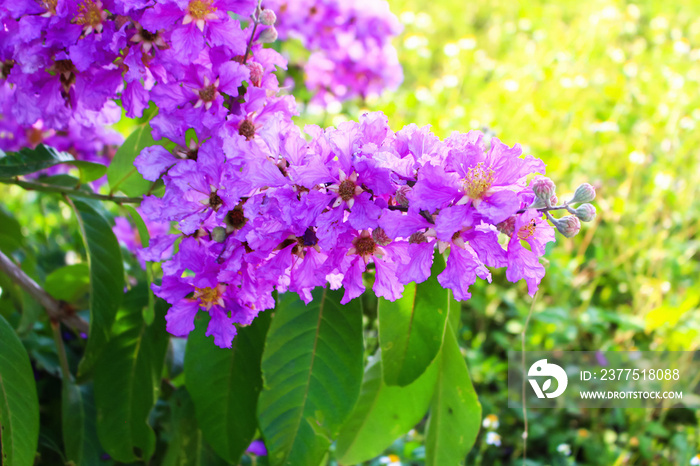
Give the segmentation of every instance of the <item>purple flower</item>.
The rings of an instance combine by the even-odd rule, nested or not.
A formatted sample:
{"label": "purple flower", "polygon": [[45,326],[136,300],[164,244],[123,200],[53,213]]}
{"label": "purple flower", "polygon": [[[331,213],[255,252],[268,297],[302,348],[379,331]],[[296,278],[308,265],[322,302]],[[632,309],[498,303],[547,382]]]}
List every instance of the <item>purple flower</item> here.
{"label": "purple flower", "polygon": [[241,29],[237,21],[230,18],[227,12],[234,11],[243,15],[250,14],[254,7],[254,1],[238,0],[191,0],[183,7],[183,2],[165,1],[157,3],[155,7],[146,11],[141,20],[141,25],[150,32],[155,32],[164,27],[172,28],[171,41],[177,59],[183,63],[194,61],[205,46],[205,39],[215,46],[225,47],[230,53],[242,55],[245,51],[247,38]]}
{"label": "purple flower", "polygon": [[[553,229],[546,221],[541,218],[541,214],[534,210],[529,210],[524,213],[515,217],[512,236],[508,244],[507,255],[508,264],[506,276],[509,281],[514,282],[524,278],[528,286],[528,293],[533,297],[540,283],[545,274],[545,269],[539,262],[538,257],[544,254],[546,243],[555,240]],[[522,244],[523,239],[529,245],[530,249],[525,248]]]}
{"label": "purple flower", "polygon": [[387,2],[375,0],[299,0],[292,2],[284,0],[265,0],[264,8],[277,12],[275,27],[281,39],[298,38],[306,48],[313,51],[304,67],[307,78],[305,84],[314,94],[314,102],[324,104],[359,97],[378,95],[385,89],[394,89],[401,83],[403,76],[395,48],[391,44],[391,40],[399,34],[402,28],[399,22],[389,9]]}
{"label": "purple flower", "polygon": [[246,451],[254,455],[259,456],[263,456],[267,455],[267,450],[262,440],[254,440],[249,446]]}

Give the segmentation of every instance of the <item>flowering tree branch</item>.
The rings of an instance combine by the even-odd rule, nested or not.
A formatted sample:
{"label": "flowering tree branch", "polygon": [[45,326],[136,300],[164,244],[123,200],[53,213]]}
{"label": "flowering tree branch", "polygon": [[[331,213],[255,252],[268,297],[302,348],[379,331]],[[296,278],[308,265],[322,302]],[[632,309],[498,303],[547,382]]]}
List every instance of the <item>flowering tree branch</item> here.
{"label": "flowering tree branch", "polygon": [[252,45],[254,40],[258,25],[260,24],[260,16],[262,0],[259,0],[256,8],[254,13],[252,17],[253,21],[253,29],[249,40],[246,49],[245,53],[241,62],[245,65],[247,60],[250,55],[252,49]]}
{"label": "flowering tree branch", "polygon": [[[566,204],[562,205],[554,206],[549,207],[537,208],[537,211],[541,213],[566,209],[569,206]],[[525,213],[528,209],[533,209],[533,207],[529,207],[527,208],[518,210],[516,213],[519,214]]]}
{"label": "flowering tree branch", "polygon": [[120,204],[141,204],[142,198],[138,197],[128,197],[122,196],[106,195],[84,191],[73,188],[54,185],[31,181],[27,181],[16,179],[0,179],[0,183],[11,184],[19,186],[27,190],[33,190],[60,193],[70,195],[76,195],[93,199],[107,201],[111,201]]}
{"label": "flowering tree branch", "polygon": [[78,332],[88,333],[89,326],[87,322],[75,314],[74,309],[64,302],[57,300],[50,295],[42,288],[5,254],[0,251],[0,270],[9,276],[9,278],[23,289],[45,308],[52,322],[57,322],[61,321]]}

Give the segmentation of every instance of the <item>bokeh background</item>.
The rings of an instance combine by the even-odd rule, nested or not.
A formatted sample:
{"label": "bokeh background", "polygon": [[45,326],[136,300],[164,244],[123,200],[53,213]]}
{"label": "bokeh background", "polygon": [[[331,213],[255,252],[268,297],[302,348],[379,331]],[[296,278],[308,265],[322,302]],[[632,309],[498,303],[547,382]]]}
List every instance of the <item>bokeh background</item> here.
{"label": "bokeh background", "polygon": [[[520,143],[525,151],[543,159],[562,199],[584,181],[597,187],[597,219],[570,241],[559,236],[547,253],[547,275],[541,287],[527,333],[527,350],[699,350],[700,339],[700,3],[675,1],[617,2],[595,0],[586,2],[415,0],[390,0],[391,8],[404,25],[404,33],[395,41],[406,78],[400,88],[381,97],[324,109],[311,106],[299,121],[333,125],[371,109],[385,111],[395,131],[407,124],[430,125],[441,138],[456,130],[485,129],[509,145]],[[688,465],[700,449],[699,412],[681,409],[578,409],[572,406],[565,409],[529,411],[528,464],[645,465]],[[462,343],[485,414],[498,416],[498,428],[483,429],[470,458],[471,464],[522,464],[522,413],[507,407],[507,350],[520,350],[520,336],[531,303],[523,283],[511,285],[502,274],[494,276],[494,284],[478,283],[463,311]],[[383,457],[373,463],[421,464],[421,432],[420,426]]]}

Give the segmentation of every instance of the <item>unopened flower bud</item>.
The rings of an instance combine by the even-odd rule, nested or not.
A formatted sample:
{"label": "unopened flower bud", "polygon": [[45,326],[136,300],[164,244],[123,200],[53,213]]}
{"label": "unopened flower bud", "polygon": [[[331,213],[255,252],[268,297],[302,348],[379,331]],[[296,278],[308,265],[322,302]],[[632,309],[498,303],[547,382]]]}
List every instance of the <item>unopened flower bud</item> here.
{"label": "unopened flower bud", "polygon": [[587,203],[581,205],[574,210],[574,213],[577,218],[584,222],[589,222],[593,220],[596,216],[596,208],[591,204]]}
{"label": "unopened flower bud", "polygon": [[397,203],[401,206],[405,208],[409,207],[409,201],[407,196],[410,191],[410,187],[404,185],[398,188],[396,192],[395,198]]}
{"label": "unopened flower bud", "polygon": [[260,19],[261,24],[268,26],[273,26],[276,22],[276,15],[273,10],[267,9],[265,9],[260,12],[259,20]]}
{"label": "unopened flower bud", "polygon": [[534,209],[541,209],[550,206],[556,206],[558,203],[558,199],[556,195],[552,195],[549,200],[549,204],[543,199],[536,197],[532,204],[527,208]]}
{"label": "unopened flower bud", "polygon": [[262,83],[262,79],[264,74],[264,69],[262,65],[256,62],[249,62],[247,65],[249,69],[250,73],[250,81],[252,85],[256,87],[260,87]]}
{"label": "unopened flower bud", "polygon": [[410,235],[409,240],[409,244],[420,244],[425,243],[428,241],[424,233],[420,232],[417,232]]}
{"label": "unopened flower bud", "polygon": [[504,221],[496,225],[497,229],[502,233],[508,236],[512,236],[515,230],[515,222],[516,218],[515,216],[511,216]]}
{"label": "unopened flower bud", "polygon": [[537,176],[532,180],[530,185],[535,195],[540,199],[547,201],[555,194],[556,187],[552,180],[546,177],[542,176]]}
{"label": "unopened flower bud", "polygon": [[259,37],[259,42],[264,43],[271,43],[276,41],[278,37],[278,33],[274,26],[271,26],[266,29],[262,31]]}
{"label": "unopened flower bud", "polygon": [[223,243],[226,239],[227,233],[226,235],[226,230],[224,227],[218,226],[211,231],[211,239],[219,243]]}
{"label": "unopened flower bud", "polygon": [[381,228],[375,228],[372,232],[372,237],[376,243],[382,246],[388,245],[392,240],[388,236],[385,231]]}
{"label": "unopened flower bud", "polygon": [[580,231],[581,225],[579,219],[574,215],[568,215],[554,221],[554,225],[561,234],[568,238],[575,236]]}
{"label": "unopened flower bud", "polygon": [[573,203],[584,203],[592,201],[596,195],[595,189],[591,184],[585,183],[579,186],[576,190],[573,198],[568,202]]}

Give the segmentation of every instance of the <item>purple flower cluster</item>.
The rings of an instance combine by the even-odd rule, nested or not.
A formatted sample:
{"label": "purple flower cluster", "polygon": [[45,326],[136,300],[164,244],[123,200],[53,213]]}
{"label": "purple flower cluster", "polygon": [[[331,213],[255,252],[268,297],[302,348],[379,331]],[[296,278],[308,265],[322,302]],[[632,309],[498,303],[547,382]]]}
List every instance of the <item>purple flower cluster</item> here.
{"label": "purple flower cluster", "polygon": [[[150,104],[159,110],[150,122],[153,138],[173,141],[172,151],[160,145],[146,147],[134,163],[145,180],[165,182],[164,196],[145,196],[139,211],[149,224],[176,224],[178,233],[154,229],[148,248],[138,251],[139,260],[162,261],[163,281],[153,291],[172,305],[166,317],[168,332],[185,337],[194,327],[194,316],[203,309],[211,317],[207,332],[220,347],[230,347],[238,325],[249,325],[261,311],[275,307],[273,292],[295,292],[308,304],[316,287],[344,288],[343,304],[365,292],[364,271],[374,273],[374,293],[388,300],[399,299],[406,284],[428,279],[436,251],[447,256],[446,268],[436,278],[460,300],[470,299],[469,287],[478,278],[491,281],[490,268],[505,268],[508,281],[525,280],[532,295],[546,272],[538,260],[555,234],[551,224],[568,236],[596,212],[592,208],[552,207],[554,184],[536,177],[530,187],[527,178],[546,169],[541,161],[475,131],[440,140],[427,128],[410,125],[395,133],[382,113],[371,113],[328,130],[308,125],[303,132],[292,122],[297,107],[293,97],[281,95],[275,71],[287,67],[282,55],[262,45],[277,38],[276,20],[284,38],[303,31],[303,41],[334,64],[320,90],[342,98],[381,89],[401,76],[387,39],[398,32],[398,25],[382,1],[301,1],[263,9],[252,0],[79,0],[21,0],[0,5],[0,60],[2,64],[1,104],[8,117],[0,120],[0,129],[16,136],[19,146],[38,143],[20,129],[30,126],[50,138],[71,135],[79,141],[87,127],[107,141],[101,128],[115,119],[113,98],[119,98],[128,117],[139,117]],[[138,246],[121,220],[116,230],[128,248]],[[573,214],[556,221],[547,210],[566,208]],[[578,197],[591,200],[594,192],[581,188]],[[249,18],[243,29],[237,18]]]}
{"label": "purple flower cluster", "polygon": [[322,104],[354,98],[380,94],[384,89],[395,89],[402,81],[404,75],[395,49],[390,42],[403,28],[385,0],[264,0],[263,6],[277,12],[277,28],[281,39],[297,39],[312,52],[304,68],[306,87],[314,93],[314,101]]}
{"label": "purple flower cluster", "polygon": [[[249,34],[229,15],[230,11],[247,18],[255,8],[254,0],[196,0],[186,1],[160,0],[156,2],[147,0],[109,1],[22,0],[4,3],[0,8],[0,61],[3,82],[2,103],[15,127],[11,134],[21,134],[20,128],[29,128],[39,123],[41,129],[64,132],[72,126],[80,127],[75,133],[93,130],[119,120],[122,112],[112,99],[120,99],[128,117],[140,117],[151,100],[163,111],[186,113],[190,122],[202,119],[202,126],[214,126],[224,119],[222,91],[236,96],[238,86],[255,70],[285,62],[271,51],[260,55],[261,60],[243,64]],[[36,140],[23,140],[17,144],[36,143]]]}
{"label": "purple flower cluster", "polygon": [[[554,230],[537,210],[527,209],[536,199],[526,180],[527,175],[544,172],[544,164],[531,156],[521,157],[520,146],[508,147],[495,138],[488,145],[481,132],[456,133],[442,142],[425,128],[411,125],[396,133],[390,129],[386,117],[380,113],[363,114],[359,122],[346,122],[335,128],[306,127],[306,138],[290,123],[290,109],[273,101],[269,114],[250,135],[235,131],[235,125],[228,125],[196,148],[196,155],[182,160],[159,146],[146,149],[136,161],[143,176],[155,180],[164,172],[165,196],[147,196],[142,205],[144,214],[155,220],[176,222],[182,234],[156,237],[145,251],[148,260],[161,260],[164,250],[180,239],[178,252],[163,264],[163,284],[153,289],[173,305],[167,316],[169,332],[185,337],[194,327],[194,315],[203,308],[212,316],[208,332],[219,346],[229,346],[236,332],[234,324],[249,325],[260,311],[274,307],[273,291],[297,293],[307,304],[312,298],[311,292],[316,286],[344,287],[343,304],[365,292],[363,272],[374,270],[374,293],[391,301],[401,297],[405,284],[425,281],[430,275],[435,250],[448,253],[446,267],[437,280],[461,301],[470,298],[469,287],[477,278],[492,279],[488,267],[506,267],[508,281],[524,279],[533,295],[545,272],[537,257],[544,254],[546,243],[554,240]],[[503,244],[499,240],[499,231],[506,234]]]}
{"label": "purple flower cluster", "polygon": [[[179,113],[184,126],[196,123],[195,129],[216,128],[226,117],[226,108],[235,105],[239,86],[247,79],[251,85],[276,92],[278,83],[270,71],[287,66],[285,60],[273,50],[263,50],[261,44],[276,39],[275,19],[282,38],[301,37],[304,44],[315,51],[307,65],[308,84],[322,100],[327,92],[341,99],[378,92],[401,82],[401,68],[389,39],[400,31],[400,25],[383,1],[304,1],[285,3],[271,0],[255,29],[252,54],[246,47],[254,26],[251,21],[244,30],[236,17],[247,21],[256,8],[256,0],[19,0],[0,4],[0,106],[3,116],[0,120],[0,150],[14,150],[43,143],[71,152],[80,159],[107,163],[110,146],[121,143],[119,135],[104,128],[120,120],[121,111],[113,99],[119,99],[128,117],[140,117],[152,101],[163,111]],[[157,136],[172,135],[182,128],[162,128],[160,119],[156,124]],[[223,100],[224,93],[232,100],[227,103]]]}
{"label": "purple flower cluster", "polygon": [[[39,119],[29,125],[22,124],[13,116],[13,110],[19,103],[15,102],[14,89],[7,83],[0,83],[0,150],[9,151],[17,151],[25,147],[36,147],[40,142],[61,151],[70,153],[77,159],[104,164],[108,164],[114,155],[118,146],[123,142],[123,137],[117,132],[107,127],[119,120],[121,116],[121,109],[113,102],[107,105],[100,111],[94,113],[90,120],[82,121],[74,117],[69,118],[60,129],[48,127],[45,120]],[[64,172],[69,168],[65,165],[58,165],[46,170],[50,174]]]}
{"label": "purple flower cluster", "polygon": [[10,151],[42,142],[72,153],[84,160],[108,162],[114,145],[121,143],[122,139],[116,132],[104,129],[121,118],[121,109],[113,100],[122,85],[122,70],[115,62],[125,39],[125,31],[114,21],[109,21],[105,5],[88,0],[81,2],[58,0],[36,1],[20,0],[0,4],[0,104],[3,116],[0,120],[0,148]]}

